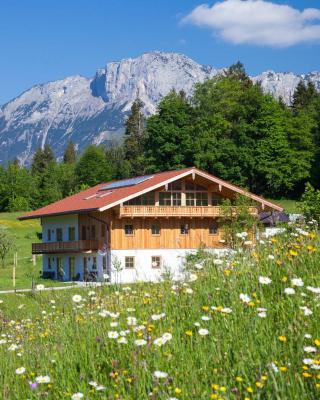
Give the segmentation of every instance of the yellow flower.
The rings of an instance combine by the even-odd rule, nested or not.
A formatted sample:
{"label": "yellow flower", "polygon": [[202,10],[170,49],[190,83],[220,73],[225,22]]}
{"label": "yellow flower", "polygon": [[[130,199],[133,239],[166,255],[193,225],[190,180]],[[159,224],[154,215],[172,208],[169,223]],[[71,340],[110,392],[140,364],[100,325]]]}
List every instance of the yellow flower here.
{"label": "yellow flower", "polygon": [[263,386],[263,383],[259,382],[256,382],[256,387],[261,388],[263,388],[264,384]]}
{"label": "yellow flower", "polygon": [[294,257],[298,255],[298,252],[294,250],[290,249],[289,254]]}
{"label": "yellow flower", "polygon": [[282,342],[286,342],[287,340],[286,336],[282,335],[278,337],[279,341]]}
{"label": "yellow flower", "polygon": [[251,300],[248,304],[249,307],[254,307],[255,305],[256,304],[252,301]]}
{"label": "yellow flower", "polygon": [[188,330],[184,333],[188,336],[191,337],[193,334],[194,333],[190,330]]}
{"label": "yellow flower", "polygon": [[317,347],[319,347],[320,345],[320,339],[315,339],[314,342]]}
{"label": "yellow flower", "polygon": [[303,375],[303,377],[308,378],[312,377],[312,374],[308,373],[309,372],[305,372],[301,375]]}
{"label": "yellow flower", "polygon": [[319,383],[315,383],[317,384],[315,385],[317,389],[320,389],[320,384]]}
{"label": "yellow flower", "polygon": [[268,379],[266,375],[262,375],[261,378],[263,381],[267,381],[267,379]]}
{"label": "yellow flower", "polygon": [[229,276],[231,274],[231,270],[227,269],[226,270],[225,268],[224,273],[225,276]]}
{"label": "yellow flower", "polygon": [[181,389],[177,387],[176,389],[175,387],[175,393],[177,394],[181,394],[182,390]]}
{"label": "yellow flower", "polygon": [[246,389],[248,393],[253,393],[253,388],[249,386],[250,387],[246,387],[248,388]]}
{"label": "yellow flower", "polygon": [[279,370],[284,373],[287,372],[287,367],[280,367]]}
{"label": "yellow flower", "polygon": [[212,393],[210,397],[212,400],[214,400],[218,398],[218,395],[214,393]]}
{"label": "yellow flower", "polygon": [[222,392],[226,392],[226,388],[227,387],[221,386],[219,390]]}
{"label": "yellow flower", "polygon": [[209,310],[209,306],[202,306],[202,310],[207,311]]}
{"label": "yellow flower", "polygon": [[282,279],[282,283],[283,281],[284,283],[288,281],[288,279],[285,275]]}
{"label": "yellow flower", "polygon": [[218,389],[219,391],[219,385],[215,384],[212,384],[211,387],[212,389],[217,391]]}
{"label": "yellow flower", "polygon": [[242,378],[238,376],[235,378],[237,382],[242,382],[243,380],[243,378]]}

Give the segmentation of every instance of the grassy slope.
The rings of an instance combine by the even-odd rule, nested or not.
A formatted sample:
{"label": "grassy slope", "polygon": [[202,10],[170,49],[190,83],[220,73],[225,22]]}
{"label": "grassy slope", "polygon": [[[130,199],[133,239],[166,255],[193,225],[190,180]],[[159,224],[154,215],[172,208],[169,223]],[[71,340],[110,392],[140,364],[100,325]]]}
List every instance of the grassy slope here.
{"label": "grassy slope", "polygon": [[[31,243],[39,241],[38,240],[35,232],[41,232],[41,227],[38,220],[18,221],[17,217],[23,213],[0,213],[0,225],[8,229],[9,233],[14,236],[18,257],[18,265],[16,273],[16,288],[31,288],[32,276],[36,281],[38,283],[42,283],[48,286],[54,286],[61,285],[61,283],[48,280],[39,279],[39,272],[41,269],[41,256],[37,256],[35,267],[32,262]],[[8,258],[7,256],[5,269],[0,266],[0,290],[8,289],[12,289],[12,275],[13,255],[11,253]]]}
{"label": "grassy slope", "polygon": [[279,199],[275,200],[271,200],[275,203],[278,204],[283,207],[285,212],[290,213],[299,213],[302,211],[299,211],[299,204],[300,202],[296,200],[284,199],[277,200]]}
{"label": "grassy slope", "polygon": [[[252,251],[240,253],[235,260],[219,265],[212,260],[207,260],[202,270],[190,263],[190,269],[197,279],[185,284],[173,283],[133,285],[128,288],[103,287],[95,290],[95,300],[91,300],[87,290],[79,292],[83,298],[79,303],[73,303],[72,296],[76,291],[0,296],[0,312],[3,316],[2,340],[10,340],[0,346],[0,398],[14,399],[70,399],[73,393],[82,392],[85,399],[134,400],[167,400],[174,397],[180,400],[235,399],[314,400],[319,397],[320,372],[302,363],[305,358],[318,359],[320,365],[320,323],[317,295],[308,290],[308,286],[319,287],[320,242],[318,237],[300,235],[295,233],[257,247]],[[32,392],[27,383],[39,375],[50,375],[51,385],[42,384]],[[109,332],[118,332],[127,330],[127,344],[121,344],[109,337]],[[285,295],[284,288],[293,287],[292,279],[300,277],[305,286],[295,286],[295,295]],[[172,338],[161,347],[155,346],[154,341],[166,332],[172,333]],[[106,391],[95,391],[89,383],[91,379],[105,386]],[[155,379],[151,376],[156,369],[168,373],[168,378]],[[259,284],[259,276],[268,277],[273,281],[268,285]],[[138,330],[128,323],[127,317],[137,317]],[[239,297],[242,292],[253,299],[247,304],[242,302]],[[208,330],[208,336],[201,336],[195,323]],[[15,353],[7,350],[12,342],[21,346]],[[16,376],[15,369],[22,366],[26,368],[26,374]],[[260,307],[267,309],[265,318],[258,317]],[[134,344],[136,339],[144,339],[147,343],[139,347]],[[304,345],[317,349],[315,353],[306,353]],[[301,307],[307,307],[313,314],[307,316]],[[113,315],[101,314],[102,309],[118,314]],[[224,307],[231,308],[231,313],[222,312]],[[151,317],[165,312],[161,319]],[[14,318],[18,323],[8,322]]]}

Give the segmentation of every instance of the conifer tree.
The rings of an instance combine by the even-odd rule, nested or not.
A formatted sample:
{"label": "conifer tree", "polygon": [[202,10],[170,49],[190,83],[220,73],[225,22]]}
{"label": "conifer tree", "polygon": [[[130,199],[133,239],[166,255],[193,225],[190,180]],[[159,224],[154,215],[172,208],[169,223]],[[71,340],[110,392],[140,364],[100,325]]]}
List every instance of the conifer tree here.
{"label": "conifer tree", "polygon": [[63,158],[63,162],[66,164],[74,164],[76,161],[76,152],[74,143],[71,141],[70,141],[67,146],[64,153]]}
{"label": "conifer tree", "polygon": [[124,151],[125,158],[130,164],[130,174],[134,176],[139,175],[143,175],[145,171],[145,163],[143,155],[144,143],[146,137],[145,122],[145,118],[142,110],[143,104],[141,100],[137,98],[132,105],[130,114],[125,124],[125,128]]}

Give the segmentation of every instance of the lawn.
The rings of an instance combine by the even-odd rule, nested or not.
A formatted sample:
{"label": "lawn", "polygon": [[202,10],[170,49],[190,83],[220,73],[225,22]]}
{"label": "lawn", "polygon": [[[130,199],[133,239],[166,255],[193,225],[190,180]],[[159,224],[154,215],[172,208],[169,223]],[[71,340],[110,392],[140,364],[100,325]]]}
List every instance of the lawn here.
{"label": "lawn", "polygon": [[[65,285],[60,282],[45,280],[39,278],[39,273],[41,270],[41,256],[36,256],[36,264],[34,265],[32,261],[31,246],[31,242],[37,242],[38,240],[36,233],[41,231],[41,227],[38,220],[17,221],[17,217],[23,213],[0,213],[0,226],[5,227],[12,236],[17,250],[18,260],[18,264],[16,272],[16,288],[31,288],[32,283],[32,279],[37,283],[42,283],[48,286]],[[13,288],[12,276],[13,260],[13,254],[11,254],[6,258],[5,268],[0,267],[0,290],[11,289]]]}
{"label": "lawn", "polygon": [[270,240],[260,243],[253,249],[241,246],[233,259],[215,259],[203,252],[188,262],[185,268],[188,272],[184,281],[153,284],[102,287],[94,290],[46,292],[0,295],[0,319],[2,323],[0,341],[0,399],[45,399],[172,400],[243,399],[314,400],[320,396],[320,325],[319,310],[320,278],[319,274],[320,256],[319,249],[320,239],[316,232],[290,227],[290,231]]}
{"label": "lawn", "polygon": [[300,202],[298,200],[282,199],[277,199],[273,200],[270,200],[277,204],[283,207],[285,212],[288,213],[301,213],[301,211],[299,209]]}

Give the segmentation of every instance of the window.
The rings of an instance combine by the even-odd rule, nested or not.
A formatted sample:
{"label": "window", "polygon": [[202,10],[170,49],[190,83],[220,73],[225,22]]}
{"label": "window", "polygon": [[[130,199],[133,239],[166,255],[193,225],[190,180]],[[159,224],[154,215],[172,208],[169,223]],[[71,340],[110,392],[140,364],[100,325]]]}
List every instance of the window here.
{"label": "window", "polygon": [[102,260],[103,271],[106,271],[107,267],[107,260],[105,255],[104,257],[103,255]]}
{"label": "window", "polygon": [[191,192],[187,193],[186,194],[186,205],[189,206],[208,206],[208,194],[205,192]]}
{"label": "window", "polygon": [[129,224],[126,224],[124,227],[125,235],[127,235],[132,236],[134,233],[133,225]]}
{"label": "window", "polygon": [[69,257],[69,280],[71,280],[75,279],[75,258],[73,257]]}
{"label": "window", "polygon": [[189,206],[194,206],[195,204],[195,193],[186,193],[186,205]]}
{"label": "window", "polygon": [[169,206],[174,205],[172,206],[177,206],[181,205],[181,193],[175,192],[159,192],[159,205],[164,206]]}
{"label": "window", "polygon": [[151,264],[152,268],[161,268],[161,257],[159,256],[152,256],[151,259]]}
{"label": "window", "polygon": [[93,260],[93,262],[92,269],[95,270],[97,269],[97,259],[94,255]]}
{"label": "window", "polygon": [[51,269],[52,267],[51,263],[51,259],[49,256],[48,261],[48,269]]}
{"label": "window", "polygon": [[59,241],[57,242],[62,241],[63,237],[62,232],[62,228],[57,228],[56,231],[56,240]]}
{"label": "window", "polygon": [[69,241],[74,241],[75,239],[75,227],[69,227],[68,229],[68,233]]}
{"label": "window", "polygon": [[180,233],[183,235],[185,235],[189,233],[189,225],[187,224],[182,224],[180,228]]}
{"label": "window", "polygon": [[215,206],[221,205],[223,201],[223,197],[216,193],[212,193],[212,205]]}
{"label": "window", "polygon": [[212,235],[216,235],[218,232],[218,228],[216,224],[212,223],[210,224],[209,225],[209,234]]}
{"label": "window", "polygon": [[208,194],[205,192],[198,192],[200,193],[196,193],[196,205],[199,206],[208,206]]}
{"label": "window", "polygon": [[159,205],[163,206],[168,205],[170,206],[171,204],[171,193],[169,192],[159,192]]}
{"label": "window", "polygon": [[152,235],[160,235],[160,225],[158,224],[152,224],[151,227],[151,231]]}
{"label": "window", "polygon": [[92,225],[91,228],[91,239],[95,239],[96,237],[96,229],[95,225]]}
{"label": "window", "polygon": [[172,182],[168,186],[168,190],[171,191],[181,191],[182,189],[182,184],[181,180],[180,180]]}
{"label": "window", "polygon": [[181,204],[181,193],[174,193],[176,192],[172,193],[172,205],[175,206],[180,206]]}
{"label": "window", "polygon": [[191,181],[186,181],[185,186],[186,190],[193,191],[206,191],[207,189],[203,186],[197,184]]}
{"label": "window", "polygon": [[51,241],[51,229],[48,229],[47,232],[47,240],[50,241]]}
{"label": "window", "polygon": [[130,256],[126,257],[125,258],[125,268],[129,269],[133,269],[134,267],[134,257]]}
{"label": "window", "polygon": [[123,204],[127,205],[155,205],[155,193],[153,192],[149,192],[147,193],[142,195],[128,201]]}

